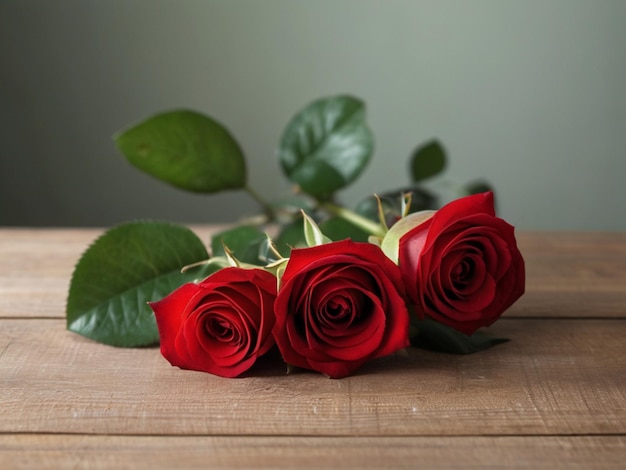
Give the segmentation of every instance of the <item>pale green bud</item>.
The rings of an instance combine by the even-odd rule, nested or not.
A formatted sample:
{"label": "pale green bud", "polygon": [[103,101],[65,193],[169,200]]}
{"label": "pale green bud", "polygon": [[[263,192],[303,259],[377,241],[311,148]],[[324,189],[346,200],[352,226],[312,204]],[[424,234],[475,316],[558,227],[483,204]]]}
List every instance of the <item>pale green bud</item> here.
{"label": "pale green bud", "polygon": [[398,264],[399,252],[399,241],[402,236],[414,228],[420,225],[429,219],[435,214],[436,210],[425,210],[409,214],[396,222],[389,230],[384,237],[381,243],[381,248],[387,257],[391,259],[394,263]]}

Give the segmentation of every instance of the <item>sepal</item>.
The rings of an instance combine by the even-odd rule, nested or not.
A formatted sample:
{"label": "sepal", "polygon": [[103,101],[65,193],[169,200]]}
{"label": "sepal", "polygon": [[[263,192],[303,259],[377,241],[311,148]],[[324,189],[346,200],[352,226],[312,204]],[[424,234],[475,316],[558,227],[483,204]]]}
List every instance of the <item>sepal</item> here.
{"label": "sepal", "polygon": [[308,247],[313,247],[332,242],[332,240],[325,235],[323,233],[317,224],[306,212],[302,211],[303,218],[304,224],[304,233],[306,242]]}
{"label": "sepal", "polygon": [[383,239],[380,246],[384,253],[393,261],[397,264],[399,255],[399,241],[407,232],[417,227],[430,219],[434,215],[436,211],[432,210],[425,210],[419,212],[411,213],[397,221],[389,230]]}

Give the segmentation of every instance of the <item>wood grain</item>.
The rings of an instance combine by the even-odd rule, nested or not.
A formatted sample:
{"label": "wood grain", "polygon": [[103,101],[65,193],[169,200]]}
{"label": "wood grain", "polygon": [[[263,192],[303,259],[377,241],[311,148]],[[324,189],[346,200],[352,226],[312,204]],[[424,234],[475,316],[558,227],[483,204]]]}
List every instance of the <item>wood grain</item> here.
{"label": "wood grain", "polygon": [[612,233],[584,232],[578,233],[522,232],[517,236],[520,249],[524,257],[526,266],[526,294],[506,312],[505,316],[535,317],[626,317],[626,233]]}
{"label": "wood grain", "polygon": [[24,320],[0,320],[0,414],[0,432],[47,432],[116,434],[261,435],[456,435],[603,434],[626,433],[626,320],[502,320],[493,327],[493,333],[507,337],[512,341],[474,355],[457,356],[412,349],[366,365],[357,376],[335,381],[318,374],[303,372],[286,375],[282,365],[264,364],[248,378],[224,379],[204,373],[180,370],[169,365],[156,348],[119,349],[97,344],[66,331],[62,320]]}
{"label": "wood grain", "polygon": [[0,468],[31,469],[87,468],[94,469],[170,469],[174,468],[291,469],[313,468],[370,469],[413,469],[417,468],[440,469],[470,468],[549,469],[621,469],[626,461],[626,438],[622,436],[555,436],[551,438],[502,436],[474,437],[387,437],[381,436],[364,438],[346,437],[252,437],[230,436],[87,436],[65,435],[0,435]]}
{"label": "wood grain", "polygon": [[[565,469],[624,468],[626,452],[626,233],[519,233],[518,239],[527,267],[527,292],[489,331],[512,340],[471,356],[457,356],[412,349],[367,364],[357,375],[336,381],[304,370],[287,375],[281,363],[266,361],[242,379],[226,379],[170,367],[157,348],[121,349],[100,345],[65,330],[65,300],[73,267],[81,254],[100,233],[101,229],[0,229],[0,468],[325,468],[534,468]],[[193,227],[204,241],[219,227]]]}
{"label": "wood grain", "polygon": [[0,316],[5,317],[61,317],[65,310],[65,302],[72,270],[80,255],[101,231],[96,229],[87,230],[55,229],[17,229],[2,228],[0,232]]}

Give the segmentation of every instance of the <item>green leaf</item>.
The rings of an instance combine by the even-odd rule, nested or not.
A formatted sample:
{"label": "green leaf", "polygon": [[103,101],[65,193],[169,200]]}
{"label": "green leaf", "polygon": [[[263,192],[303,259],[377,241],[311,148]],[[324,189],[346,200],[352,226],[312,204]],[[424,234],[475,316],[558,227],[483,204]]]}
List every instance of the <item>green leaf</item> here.
{"label": "green leaf", "polygon": [[411,195],[411,204],[409,208],[409,213],[418,212],[424,210],[434,210],[438,209],[438,203],[439,205],[438,196],[425,189],[418,186],[412,186],[414,187],[407,188],[403,190],[403,195],[410,191]]}
{"label": "green leaf", "polygon": [[289,179],[300,186],[302,191],[319,199],[328,199],[333,192],[346,186],[352,182],[361,174],[369,160],[373,151],[373,137],[365,122],[365,106],[361,100],[348,96],[338,96],[314,101],[291,120],[283,134],[279,150],[279,157],[283,170]]}
{"label": "green leaf", "polygon": [[469,194],[477,194],[486,192],[493,191],[493,188],[487,182],[478,180],[479,181],[474,181],[466,184],[464,190]]}
{"label": "green leaf", "polygon": [[251,264],[260,265],[259,251],[261,247],[266,241],[266,234],[255,227],[243,225],[223,231],[214,235],[211,240],[211,248],[213,256],[221,256],[225,255],[224,244],[232,253],[232,254],[239,262]]}
{"label": "green leaf", "polygon": [[282,226],[276,239],[275,244],[279,252],[288,258],[292,248],[302,248],[307,246],[305,237],[304,235],[302,218],[301,217]]}
{"label": "green leaf", "polygon": [[398,217],[400,216],[398,204],[396,198],[384,195],[379,195],[379,197],[372,195],[361,200],[356,207],[355,212],[375,222],[379,222],[379,213],[380,209],[379,204],[381,205],[386,217],[386,223],[389,224],[390,218]]}
{"label": "green leaf", "polygon": [[[386,223],[390,226],[398,220],[402,215],[404,210],[403,203],[404,196],[408,193],[411,193],[411,205],[408,207],[409,213],[425,210],[437,209],[437,200],[436,196],[424,189],[418,186],[401,188],[383,193],[378,196],[385,214]],[[359,214],[373,221],[378,221],[379,217],[378,199],[374,196],[369,196],[359,202],[355,210]]]}
{"label": "green leaf", "polygon": [[162,113],[149,118],[114,136],[117,147],[135,167],[167,183],[184,190],[201,193],[212,193],[229,189],[238,189],[246,186],[246,168],[244,156],[238,144],[225,127],[208,116],[189,110],[182,110]]}
{"label": "green leaf", "polygon": [[440,173],[444,170],[446,162],[446,157],[445,150],[438,141],[433,140],[419,147],[413,152],[411,159],[411,174],[413,182],[421,181],[434,176]]}
{"label": "green leaf", "polygon": [[431,319],[416,320],[412,318],[412,325],[418,333],[411,336],[411,343],[413,346],[436,351],[457,354],[471,354],[491,347],[495,345],[509,341],[505,338],[493,337],[482,331],[477,331],[473,335],[469,336],[457,331],[450,327],[442,324]]}
{"label": "green leaf", "polygon": [[332,240],[339,241],[348,238],[354,241],[361,242],[368,242],[369,233],[340,217],[332,217],[320,223],[320,228],[325,235]]}
{"label": "green leaf", "polygon": [[184,266],[208,258],[208,254],[201,240],[191,231],[185,227],[166,223],[145,221],[126,223],[110,229],[98,238],[83,254],[76,265],[71,279],[66,311],[67,329],[104,344],[126,347],[137,347],[157,343],[159,338],[155,318],[147,302],[159,300],[184,283],[197,281],[206,277],[217,268],[206,266],[190,269],[183,274],[181,270]]}

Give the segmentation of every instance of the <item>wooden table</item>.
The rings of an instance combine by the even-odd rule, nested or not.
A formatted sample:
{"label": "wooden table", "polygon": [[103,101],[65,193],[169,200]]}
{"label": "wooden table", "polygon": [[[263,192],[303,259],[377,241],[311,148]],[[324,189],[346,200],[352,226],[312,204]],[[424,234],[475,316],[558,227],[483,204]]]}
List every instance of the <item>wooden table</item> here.
{"label": "wooden table", "polygon": [[[307,371],[285,376],[283,369],[265,365],[251,378],[227,379],[171,367],[156,348],[118,349],[90,341],[65,330],[64,309],[69,280],[75,261],[100,230],[0,229],[0,468],[157,468],[190,467],[215,468],[330,468],[453,468],[626,468],[626,233],[520,233],[518,239],[527,264],[527,293],[489,330],[512,341],[473,355],[459,356],[416,350],[368,363],[356,376],[335,381]],[[196,232],[207,239],[208,228]]]}

